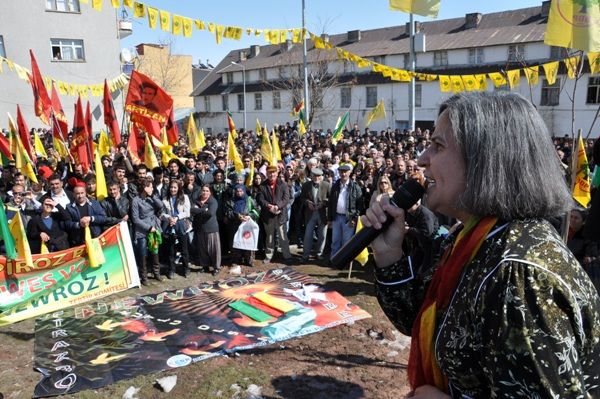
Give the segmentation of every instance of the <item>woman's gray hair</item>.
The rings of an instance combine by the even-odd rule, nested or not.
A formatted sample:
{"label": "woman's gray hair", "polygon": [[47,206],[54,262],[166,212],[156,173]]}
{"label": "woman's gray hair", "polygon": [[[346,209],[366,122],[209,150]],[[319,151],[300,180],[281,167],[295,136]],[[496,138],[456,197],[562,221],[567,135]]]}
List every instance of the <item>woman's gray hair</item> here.
{"label": "woman's gray hair", "polygon": [[455,94],[440,105],[439,113],[447,111],[455,140],[466,163],[466,189],[459,200],[459,207],[477,216],[496,216],[503,220],[555,217],[565,213],[572,206],[572,200],[559,164],[559,160],[544,121],[530,102],[519,94],[507,92],[479,92]]}

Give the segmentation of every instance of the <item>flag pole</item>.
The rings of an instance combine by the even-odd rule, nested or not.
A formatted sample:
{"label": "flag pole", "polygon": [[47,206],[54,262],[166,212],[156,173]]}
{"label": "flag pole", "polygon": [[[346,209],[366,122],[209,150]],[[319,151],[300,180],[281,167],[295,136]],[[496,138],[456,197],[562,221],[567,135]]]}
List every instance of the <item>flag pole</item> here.
{"label": "flag pole", "polygon": [[[571,197],[576,183],[578,151],[578,146],[579,140],[582,135],[582,128],[578,129],[577,141],[572,143],[573,148],[571,156],[571,160],[570,164],[571,170],[571,174],[570,191]],[[568,233],[570,226],[570,222],[571,208],[566,213],[562,225],[562,237],[565,244],[567,243],[568,239]]]}

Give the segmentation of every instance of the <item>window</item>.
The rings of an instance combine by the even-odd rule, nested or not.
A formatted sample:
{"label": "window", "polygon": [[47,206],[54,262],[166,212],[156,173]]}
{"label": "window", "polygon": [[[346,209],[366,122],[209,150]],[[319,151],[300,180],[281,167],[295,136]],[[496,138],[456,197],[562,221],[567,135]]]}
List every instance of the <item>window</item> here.
{"label": "window", "polygon": [[372,57],[372,59],[375,63],[384,64],[385,64],[385,55],[380,55],[382,56],[376,56]]}
{"label": "window", "polygon": [[79,0],[46,0],[46,10],[65,12],[80,12]]}
{"label": "window", "polygon": [[366,107],[371,108],[376,106],[377,104],[377,87],[375,86],[370,86],[366,87]]}
{"label": "window", "polygon": [[281,96],[279,91],[275,91],[272,93],[273,99],[273,109],[281,109]]}
{"label": "window", "polygon": [[472,48],[470,49],[469,50],[469,64],[482,64],[484,61],[484,49],[482,48]]}
{"label": "window", "polygon": [[262,110],[262,93],[256,93],[254,94],[255,106],[255,110]]}
{"label": "window", "polygon": [[71,61],[85,61],[85,56],[84,49],[83,40],[71,39],[51,39],[52,56],[54,60]]}
{"label": "window", "polygon": [[280,66],[278,69],[278,74],[280,78],[284,78],[287,77],[287,72],[285,67]]}
{"label": "window", "polygon": [[266,81],[267,79],[267,70],[265,69],[259,69],[259,80],[262,81]]}
{"label": "window", "polygon": [[245,71],[244,73],[245,77],[245,81],[247,82],[251,81],[251,74],[250,72],[252,71]]}
{"label": "window", "polygon": [[244,98],[244,94],[239,94],[237,95],[238,109],[240,111],[244,111],[245,107]]}
{"label": "window", "polygon": [[204,106],[205,112],[210,112],[210,97],[208,96],[204,96]]}
{"label": "window", "polygon": [[516,62],[520,60],[524,60],[525,58],[525,45],[521,44],[517,45],[510,45],[508,49],[508,61],[511,62]]}
{"label": "window", "polygon": [[224,94],[220,97],[222,97],[222,110],[224,111],[228,111],[229,107],[228,101],[229,103],[228,95],[226,94]]}
{"label": "window", "polygon": [[448,54],[446,50],[441,50],[443,51],[434,51],[434,66],[447,66],[448,64]]}
{"label": "window", "polygon": [[422,84],[416,84],[415,87],[415,107],[421,107],[422,101]]}
{"label": "window", "polygon": [[559,105],[560,85],[560,79],[556,79],[554,84],[550,85],[546,79],[544,79],[542,84],[541,93],[541,97],[540,106],[555,106]]}
{"label": "window", "polygon": [[2,35],[0,35],[0,56],[2,57],[6,57],[5,47],[4,44],[4,40]]}
{"label": "window", "polygon": [[351,106],[351,88],[349,87],[343,87],[341,88],[340,89],[340,95],[341,101],[340,108],[344,109],[346,108],[350,108]]}
{"label": "window", "polygon": [[343,65],[343,72],[346,74],[355,72],[354,63],[350,61],[346,60],[344,60]]}
{"label": "window", "polygon": [[586,102],[588,104],[600,104],[600,77],[590,77],[588,83],[587,99]]}
{"label": "window", "polygon": [[227,84],[232,84],[234,80],[233,79],[233,72],[226,72],[225,77],[224,83]]}
{"label": "window", "polygon": [[567,57],[568,57],[568,51],[566,48],[562,47],[554,46],[550,46],[550,59],[556,60],[559,59],[563,59]]}
{"label": "window", "polygon": [[404,69],[408,70],[410,67],[410,55],[408,54],[404,54],[403,57],[403,61]]}

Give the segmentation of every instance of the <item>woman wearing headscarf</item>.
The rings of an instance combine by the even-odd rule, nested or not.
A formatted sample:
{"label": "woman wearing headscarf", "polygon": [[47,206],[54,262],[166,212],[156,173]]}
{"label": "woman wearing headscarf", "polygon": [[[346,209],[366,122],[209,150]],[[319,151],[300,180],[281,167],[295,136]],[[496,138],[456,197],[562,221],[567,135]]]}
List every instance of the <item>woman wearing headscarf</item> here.
{"label": "woman wearing headscarf", "polygon": [[201,187],[200,195],[193,203],[191,209],[191,214],[193,219],[194,237],[194,251],[196,251],[198,262],[205,272],[209,272],[212,266],[212,274],[216,275],[220,269],[221,263],[221,247],[219,235],[219,225],[217,219],[217,213],[218,205],[217,201],[212,195],[210,186],[206,184]]}
{"label": "woman wearing headscarf", "polygon": [[429,183],[426,190],[428,208],[458,219],[461,223],[441,245],[439,262],[416,266],[402,248],[405,231],[405,214],[385,197],[371,206],[363,219],[364,225],[379,229],[388,216],[393,218],[392,225],[371,243],[376,264],[375,273],[377,295],[382,308],[398,329],[412,336],[408,373],[414,398],[600,398],[600,299],[588,276],[547,219],[564,214],[570,209],[572,201],[544,121],[530,102],[518,94],[507,92],[458,93],[441,104],[431,145],[418,160]]}
{"label": "woman wearing headscarf", "polygon": [[228,227],[230,230],[229,237],[231,237],[230,247],[232,248],[233,260],[234,263],[242,263],[251,267],[255,257],[255,251],[237,249],[233,248],[233,243],[234,237],[240,225],[245,222],[251,219],[257,222],[259,213],[256,208],[256,204],[252,197],[247,195],[245,185],[237,184],[233,190],[233,196],[227,201],[225,209],[226,216],[229,221]]}

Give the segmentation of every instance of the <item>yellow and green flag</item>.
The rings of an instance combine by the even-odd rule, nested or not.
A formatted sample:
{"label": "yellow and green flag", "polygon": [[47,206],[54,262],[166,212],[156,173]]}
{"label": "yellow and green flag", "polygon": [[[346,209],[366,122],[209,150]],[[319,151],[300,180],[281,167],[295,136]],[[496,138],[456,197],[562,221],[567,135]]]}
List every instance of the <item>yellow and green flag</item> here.
{"label": "yellow and green flag", "polygon": [[590,170],[581,133],[579,135],[577,148],[576,171],[572,195],[575,200],[584,207],[587,207],[591,199],[590,182]]}
{"label": "yellow and green flag", "polygon": [[148,136],[148,133],[145,133],[144,157],[144,164],[151,170],[159,166],[159,164],[151,142]]}
{"label": "yellow and green flag", "polygon": [[192,154],[196,155],[200,152],[201,148],[198,142],[198,133],[192,113],[191,112],[189,116],[188,123],[186,133],[187,136],[189,149]]}
{"label": "yellow and green flag", "polygon": [[102,164],[101,159],[100,151],[95,151],[94,158],[94,164],[96,176],[96,199],[100,201],[105,199],[108,194],[107,185]]}
{"label": "yellow and green flag", "polygon": [[366,118],[365,125],[365,127],[368,127],[372,121],[376,120],[383,119],[386,117],[384,100],[382,98],[378,103],[368,114]]}
{"label": "yellow and green flag", "polygon": [[338,118],[332,137],[332,143],[335,144],[343,138],[343,130],[347,123],[349,118],[349,111],[345,111],[347,112],[341,117],[338,117]]}
{"label": "yellow and green flag", "polygon": [[[368,251],[368,247],[365,247],[355,258],[356,262],[357,260],[363,267],[368,261],[369,254]],[[363,228],[361,219],[359,216],[356,227],[355,234],[357,233]]]}
{"label": "yellow and green flag", "polygon": [[14,240],[18,259],[24,259],[26,266],[33,267],[33,262],[32,255],[29,244],[26,234],[22,219],[21,214],[19,210],[15,208],[15,215],[12,219],[9,224],[9,228]]}
{"label": "yellow and green flag", "polygon": [[272,154],[272,146],[270,141],[268,132],[265,124],[265,128],[263,130],[261,137],[261,154],[264,160],[268,161],[269,164],[271,164]]}
{"label": "yellow and green flag", "polygon": [[595,52],[600,51],[600,26],[597,22],[600,18],[600,8],[597,1],[581,0],[552,0],[544,40],[544,44],[555,46],[576,49],[591,52]]}
{"label": "yellow and green flag", "polygon": [[236,172],[241,172],[244,168],[243,163],[240,156],[235,144],[233,136],[233,131],[230,131],[228,135],[228,139],[227,158],[234,163],[234,167]]}

